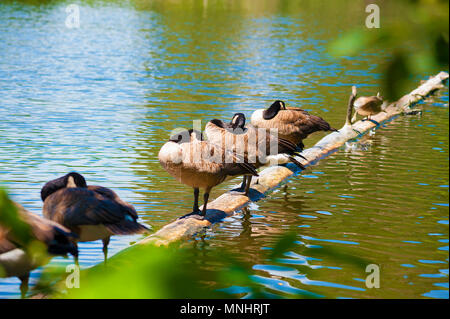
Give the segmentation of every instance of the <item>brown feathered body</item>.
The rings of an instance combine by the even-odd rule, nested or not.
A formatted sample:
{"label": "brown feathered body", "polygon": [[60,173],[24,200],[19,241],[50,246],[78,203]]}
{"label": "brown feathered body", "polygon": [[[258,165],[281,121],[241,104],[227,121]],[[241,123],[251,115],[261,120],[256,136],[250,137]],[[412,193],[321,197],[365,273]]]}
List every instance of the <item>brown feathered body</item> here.
{"label": "brown feathered body", "polygon": [[[69,253],[75,256],[78,252],[76,246],[71,242],[75,239],[76,235],[71,233],[70,230],[57,223],[32,213],[28,211],[19,204],[15,203],[18,213],[19,219],[24,223],[29,226],[31,240],[39,241],[47,247],[47,252],[51,255],[66,255]],[[19,239],[15,237],[11,229],[4,225],[0,225],[0,270],[0,275],[3,269],[3,276],[7,277],[16,276],[20,278],[27,277],[29,272],[47,262],[49,259],[35,258],[39,256],[33,256],[29,254],[24,246],[25,243],[21,243]]]}
{"label": "brown feathered body", "polygon": [[318,131],[336,131],[336,129],[332,128],[328,122],[318,116],[312,115],[306,111],[295,107],[286,107],[274,112],[275,115],[271,118],[269,118],[264,114],[269,110],[259,109],[252,113],[251,120],[251,124],[258,128],[277,129],[279,137],[287,140],[303,148],[304,146],[302,141],[311,134]]}
{"label": "brown feathered body", "polygon": [[377,96],[372,96],[368,97],[360,97],[355,100],[353,105],[356,112],[358,114],[362,116],[369,116],[377,114],[382,111],[382,107],[383,101],[381,97]]}
{"label": "brown feathered body", "polygon": [[254,167],[245,163],[240,163],[237,157],[212,143],[199,139],[193,133],[189,135],[189,140],[182,143],[178,143],[174,141],[167,141],[160,150],[158,157],[163,168],[178,181],[194,188],[200,188],[208,190],[224,181],[229,177],[246,174],[256,175]]}
{"label": "brown feathered body", "polygon": [[240,127],[233,129],[225,123],[219,120],[214,120],[207,123],[205,130],[208,140],[216,145],[220,145],[229,151],[241,157],[258,168],[266,164],[270,158],[269,156],[284,153],[293,155],[297,150],[296,145],[271,133],[269,129],[261,128],[257,128],[252,125],[248,125],[244,127]]}
{"label": "brown feathered body", "polygon": [[136,211],[133,206],[120,199],[120,198],[115,192],[108,188],[100,186],[90,185],[86,187],[68,187],[62,188],[54,192],[45,198],[43,210],[44,216],[65,226],[80,236],[77,240],[82,242],[108,238],[112,235],[121,235],[143,233],[148,229],[143,225],[137,222],[138,216]]}

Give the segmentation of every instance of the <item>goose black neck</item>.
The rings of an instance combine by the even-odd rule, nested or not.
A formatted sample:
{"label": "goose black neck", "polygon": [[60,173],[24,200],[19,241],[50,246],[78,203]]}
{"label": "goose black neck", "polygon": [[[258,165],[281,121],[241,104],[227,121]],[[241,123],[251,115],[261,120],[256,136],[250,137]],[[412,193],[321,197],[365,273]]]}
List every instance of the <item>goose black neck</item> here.
{"label": "goose black neck", "polygon": [[87,186],[85,178],[80,174],[75,172],[70,173],[56,179],[50,181],[45,184],[41,190],[41,198],[44,202],[46,198],[55,192],[61,189],[66,187],[68,183],[70,177],[72,177],[73,181],[74,182],[76,187],[87,188]]}
{"label": "goose black neck", "polygon": [[238,128],[242,129],[243,130],[245,129],[245,125],[246,119],[244,114],[242,113],[235,113],[233,117],[229,124],[230,127],[234,130]]}
{"label": "goose black neck", "polygon": [[263,117],[265,120],[269,120],[274,118],[278,113],[283,106],[284,106],[284,102],[277,100],[266,110],[263,113]]}
{"label": "goose black neck", "polygon": [[191,134],[194,133],[195,133],[196,140],[197,139],[202,141],[203,139],[202,133],[200,131],[192,129],[188,129],[190,130],[184,130],[178,133],[171,136],[169,140],[171,142],[173,142],[178,144],[189,143],[191,140]]}
{"label": "goose black neck", "polygon": [[214,119],[209,122],[216,126],[222,128],[226,128],[226,124],[221,120],[217,119]]}

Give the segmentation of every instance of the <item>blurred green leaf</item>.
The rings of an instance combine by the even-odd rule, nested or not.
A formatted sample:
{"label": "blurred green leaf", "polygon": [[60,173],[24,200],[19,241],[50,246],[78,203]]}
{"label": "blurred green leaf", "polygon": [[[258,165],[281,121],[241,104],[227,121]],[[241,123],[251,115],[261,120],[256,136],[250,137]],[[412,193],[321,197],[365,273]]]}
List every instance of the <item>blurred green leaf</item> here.
{"label": "blurred green leaf", "polygon": [[80,288],[68,290],[68,294],[58,296],[68,298],[174,298],[217,298],[230,297],[221,292],[209,289],[208,280],[215,280],[217,273],[205,270],[199,271],[191,259],[192,254],[189,249],[160,247],[139,245],[116,255],[109,260],[107,266],[100,265],[81,272]]}
{"label": "blurred green leaf", "polygon": [[369,37],[365,34],[364,30],[356,29],[343,34],[336,40],[332,42],[329,48],[329,52],[332,56],[336,57],[343,56],[351,56],[355,55],[362,50],[367,47],[371,41]]}
{"label": "blurred green leaf", "polygon": [[338,263],[343,263],[350,264],[365,271],[366,266],[375,262],[365,259],[366,258],[361,258],[353,254],[344,252],[342,249],[337,249],[333,247],[329,246],[323,246],[322,244],[320,248],[305,248],[304,252],[307,256],[318,258],[322,258],[326,257],[335,261]]}
{"label": "blurred green leaf", "polygon": [[[392,47],[390,54],[392,58],[387,60],[384,67],[382,95],[389,100],[397,99],[411,89],[408,84],[412,77],[430,75],[442,70],[448,70],[449,64],[449,2],[444,0],[420,0],[414,1],[402,0],[404,9],[399,15],[400,18],[388,23],[382,23],[380,28],[369,29],[362,26],[346,32],[329,44],[328,52],[334,57],[354,56],[372,50],[380,51]],[[383,19],[383,4],[379,4],[382,21]]]}
{"label": "blurred green leaf", "polygon": [[10,231],[11,235],[16,243],[23,247],[27,247],[31,242],[33,238],[30,226],[21,219],[18,213],[18,208],[9,198],[6,191],[0,188],[0,225],[1,225]]}
{"label": "blurred green leaf", "polygon": [[285,253],[295,246],[296,246],[296,241],[298,240],[297,236],[298,236],[294,231],[290,231],[285,233],[278,239],[270,253],[270,259],[275,259],[281,257]]}

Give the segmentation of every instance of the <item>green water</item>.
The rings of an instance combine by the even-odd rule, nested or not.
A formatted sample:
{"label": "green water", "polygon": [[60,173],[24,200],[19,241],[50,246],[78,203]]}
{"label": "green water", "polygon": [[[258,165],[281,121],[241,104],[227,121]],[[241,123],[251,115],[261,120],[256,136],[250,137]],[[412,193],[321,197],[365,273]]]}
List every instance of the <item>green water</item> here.
{"label": "green water", "polygon": [[[73,170],[83,173],[89,183],[111,187],[136,207],[142,220],[157,229],[192,209],[193,190],[178,183],[161,168],[157,159],[159,149],[175,127],[192,128],[192,120],[228,119],[237,111],[250,116],[255,109],[268,106],[274,99],[283,99],[288,105],[299,106],[326,119],[337,129],[343,125],[350,85],[358,85],[360,94],[375,94],[379,89],[382,69],[389,56],[389,48],[373,48],[356,56],[333,60],[326,52],[327,44],[345,30],[365,24],[365,2],[277,1],[137,1],[123,2],[109,1],[80,1],[80,29],[68,29],[65,25],[67,1],[7,1],[0,4],[0,178],[1,184],[9,189],[12,198],[38,214],[42,207],[39,196],[40,187],[48,180]],[[247,212],[239,212],[192,241],[201,253],[195,264],[210,269],[222,266],[209,263],[208,254],[212,249],[227,249],[252,266],[255,281],[266,287],[268,293],[288,297],[296,289],[312,291],[329,298],[448,298],[448,87],[418,106],[425,111],[419,116],[401,116],[356,144],[345,147],[292,179],[263,200],[250,205]],[[303,252],[310,246],[332,247],[336,251],[361,258],[380,267],[380,288],[367,288],[364,281],[368,274],[353,264],[328,255],[310,257]],[[275,263],[267,263],[266,252],[284,231],[294,229],[298,235],[298,245]],[[80,263],[84,268],[102,262],[101,242],[81,243]],[[0,279],[0,298],[18,297],[18,279]],[[383,2],[383,20],[402,19],[401,6]],[[111,254],[118,252],[140,237],[126,236],[111,239]],[[217,186],[210,195],[213,199],[236,184],[237,180]],[[212,286],[245,297],[245,287]],[[308,148],[315,144],[325,133],[317,133],[304,142]],[[415,88],[421,79],[411,79],[410,89]],[[39,270],[32,274],[32,284],[39,278]]]}

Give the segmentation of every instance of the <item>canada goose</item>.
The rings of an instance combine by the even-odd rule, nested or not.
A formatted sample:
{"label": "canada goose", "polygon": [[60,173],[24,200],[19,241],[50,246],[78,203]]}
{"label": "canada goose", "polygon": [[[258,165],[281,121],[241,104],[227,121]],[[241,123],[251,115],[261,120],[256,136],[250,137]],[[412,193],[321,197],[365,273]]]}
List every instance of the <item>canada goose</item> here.
{"label": "canada goose", "polygon": [[[209,194],[212,188],[226,180],[229,177],[246,174],[258,176],[255,168],[252,164],[245,163],[242,159],[207,141],[203,140],[202,134],[198,131],[192,129],[183,131],[170,137],[169,141],[164,144],[160,150],[158,156],[160,162],[163,168],[178,181],[194,188],[194,199],[193,212],[187,215],[199,215],[201,220],[206,215],[207,205]],[[201,213],[198,205],[199,189],[204,189],[204,202]],[[227,156],[232,160],[226,161]]]}
{"label": "canada goose", "polygon": [[[258,129],[251,125],[245,126],[245,115],[241,113],[235,113],[229,124],[217,119],[212,120],[206,124],[205,130],[208,140],[215,144],[223,147],[227,150],[241,156],[258,168],[266,164],[270,157],[279,154],[286,154],[285,162],[291,161],[302,169],[306,168],[291,155],[298,155],[302,157],[298,152],[297,146],[288,140],[283,139],[271,134],[269,129],[260,128]],[[241,188],[245,190],[245,195],[248,196],[249,188],[251,180],[251,175],[245,174]],[[275,155],[270,153],[276,151]],[[273,146],[278,146],[274,150]]]}
{"label": "canada goose", "polygon": [[[377,125],[379,125],[378,122],[371,119],[370,116],[380,113],[382,111],[383,97],[381,97],[379,91],[376,96],[365,97],[363,96],[358,98],[353,102],[353,106],[355,113],[351,121],[354,122],[358,114],[367,117],[367,119],[363,119],[363,121],[368,120],[372,122]],[[352,85],[352,91],[355,96],[357,95],[356,87]]]}
{"label": "canada goose", "polygon": [[29,241],[37,240],[45,245],[47,252],[50,256],[42,256],[31,250],[27,250],[29,242],[22,242],[26,239],[19,239],[9,227],[0,224],[0,276],[9,277],[18,277],[21,281],[20,289],[22,298],[26,296],[28,289],[29,273],[36,268],[47,263],[52,255],[60,255],[64,256],[69,253],[76,257],[78,254],[77,246],[71,241],[77,236],[69,231],[70,230],[62,226],[57,223],[31,213],[18,204],[14,203],[17,209],[19,219],[23,224],[25,229],[29,229]]}
{"label": "canada goose", "polygon": [[79,236],[77,241],[82,242],[93,241],[101,239],[103,243],[104,260],[107,261],[107,249],[111,235],[121,235],[143,233],[149,228],[137,222],[138,216],[133,206],[120,199],[118,195],[110,189],[100,186],[87,185],[84,177],[80,174],[72,172],[57,179],[47,182],[41,190],[41,198],[44,203],[43,210],[44,216],[65,226],[71,230]]}
{"label": "canada goose", "polygon": [[274,128],[278,130],[278,137],[291,141],[302,148],[305,148],[302,142],[308,135],[317,131],[338,131],[331,127],[329,123],[324,120],[320,117],[314,115],[310,115],[307,111],[294,107],[286,107],[284,101],[277,100],[267,109],[259,109],[253,112],[251,119],[251,124],[259,128]]}

